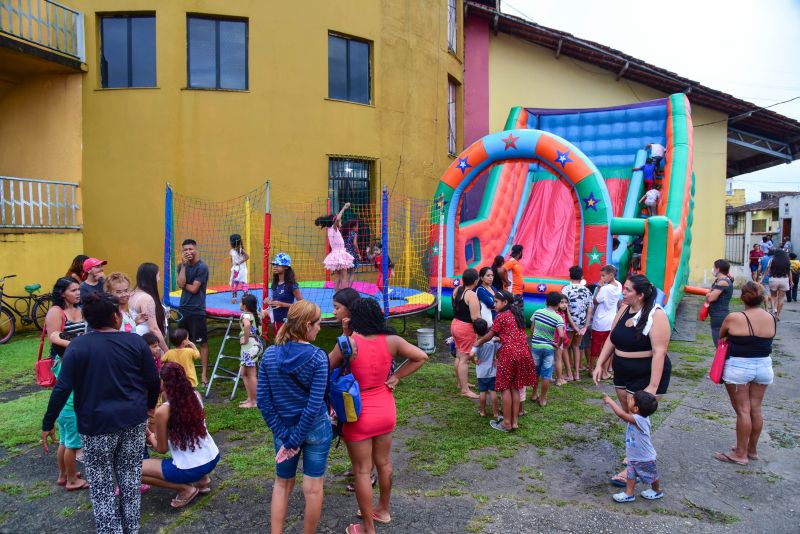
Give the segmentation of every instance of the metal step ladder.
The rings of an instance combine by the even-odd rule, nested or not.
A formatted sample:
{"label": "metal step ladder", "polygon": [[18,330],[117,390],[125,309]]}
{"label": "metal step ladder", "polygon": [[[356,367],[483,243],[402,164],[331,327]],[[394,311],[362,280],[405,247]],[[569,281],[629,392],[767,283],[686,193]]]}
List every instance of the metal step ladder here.
{"label": "metal step ladder", "polygon": [[[216,379],[223,380],[229,380],[234,382],[233,389],[229,400],[233,400],[240,380],[241,366],[240,367],[241,358],[238,352],[240,347],[238,331],[235,335],[231,335],[231,330],[235,320],[238,325],[238,319],[234,318],[230,318],[224,335],[222,341],[212,373],[206,389],[204,397],[207,398],[211,391],[213,383]],[[226,345],[230,340],[234,340],[237,352],[236,356],[224,354]],[[236,361],[236,370],[235,372],[219,364],[227,360]]]}

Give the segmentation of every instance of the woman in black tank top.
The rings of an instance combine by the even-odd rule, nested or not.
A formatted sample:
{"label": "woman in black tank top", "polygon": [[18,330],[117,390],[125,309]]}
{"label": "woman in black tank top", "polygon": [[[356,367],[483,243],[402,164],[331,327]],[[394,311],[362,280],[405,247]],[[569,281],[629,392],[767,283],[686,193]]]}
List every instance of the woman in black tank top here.
{"label": "woman in black tank top", "polygon": [[786,293],[790,290],[792,281],[790,276],[791,268],[790,260],[787,253],[782,250],[776,250],[768,265],[765,276],[769,276],[770,301],[771,309],[777,320],[780,320],[780,315],[783,308]]}
{"label": "woman in black tank top", "polygon": [[761,407],[767,387],[772,383],[774,376],[771,357],[772,343],[776,333],[777,320],[761,307],[765,298],[763,289],[760,284],[750,281],[743,286],[741,298],[745,306],[744,312],[730,314],[723,322],[720,332],[720,342],[728,341],[729,346],[722,377],[732,405],[737,416],[736,423],[736,446],[728,452],[714,452],[713,457],[722,462],[746,465],[749,461],[758,459],[757,445],[763,426]]}
{"label": "woman in black tank top", "polygon": [[451,332],[456,348],[456,357],[454,363],[455,372],[461,394],[469,398],[478,398],[478,395],[470,390],[468,382],[468,373],[470,353],[477,339],[477,335],[473,328],[473,321],[480,318],[480,305],[475,290],[479,282],[479,272],[474,269],[468,269],[462,274],[461,285],[454,290],[452,298],[453,314],[454,318],[451,324]]}

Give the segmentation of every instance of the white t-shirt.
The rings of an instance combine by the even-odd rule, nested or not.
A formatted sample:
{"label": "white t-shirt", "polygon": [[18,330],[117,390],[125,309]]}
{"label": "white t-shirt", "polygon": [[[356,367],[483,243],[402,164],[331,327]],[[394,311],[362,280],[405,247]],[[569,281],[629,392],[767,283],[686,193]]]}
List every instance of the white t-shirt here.
{"label": "white t-shirt", "polygon": [[621,294],[621,285],[616,281],[615,283],[602,286],[597,292],[596,297],[597,303],[592,322],[592,329],[595,331],[610,331],[618,308],[618,304]]}
{"label": "white t-shirt", "polygon": [[[186,470],[202,466],[212,461],[220,453],[211,435],[206,429],[207,433],[205,437],[199,439],[199,443],[195,443],[195,451],[181,449],[173,446],[172,442],[168,439],[168,447],[175,467],[182,470]],[[168,405],[170,401],[166,401],[162,404]],[[199,404],[203,405],[202,399]],[[199,399],[201,397],[195,392]]]}
{"label": "white t-shirt", "polygon": [[656,189],[649,189],[645,194],[645,204],[656,204],[660,197],[660,192]]}
{"label": "white t-shirt", "polygon": [[651,144],[650,148],[650,152],[652,157],[664,157],[665,153],[665,147],[659,144]]}

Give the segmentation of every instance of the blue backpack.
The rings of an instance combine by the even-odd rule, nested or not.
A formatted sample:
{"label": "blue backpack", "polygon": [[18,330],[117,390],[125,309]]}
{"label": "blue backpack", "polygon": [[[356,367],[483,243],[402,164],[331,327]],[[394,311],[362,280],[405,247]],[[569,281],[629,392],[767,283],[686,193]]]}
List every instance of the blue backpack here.
{"label": "blue backpack", "polygon": [[359,384],[350,371],[350,361],[353,351],[348,337],[343,335],[337,338],[337,343],[343,356],[343,363],[331,373],[329,380],[329,402],[336,414],[339,423],[352,423],[357,421],[362,409]]}

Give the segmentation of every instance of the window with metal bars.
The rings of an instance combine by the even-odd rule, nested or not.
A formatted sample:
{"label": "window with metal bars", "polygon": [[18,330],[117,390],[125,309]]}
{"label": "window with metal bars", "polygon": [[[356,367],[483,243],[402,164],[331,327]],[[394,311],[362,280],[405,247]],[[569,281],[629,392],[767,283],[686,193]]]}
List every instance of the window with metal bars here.
{"label": "window with metal bars", "polygon": [[448,50],[453,53],[457,53],[457,34],[458,30],[457,19],[457,8],[456,6],[457,0],[448,0]]}
{"label": "window with metal bars", "polygon": [[450,80],[448,84],[448,152],[453,155],[457,154],[457,85],[454,81]]}

